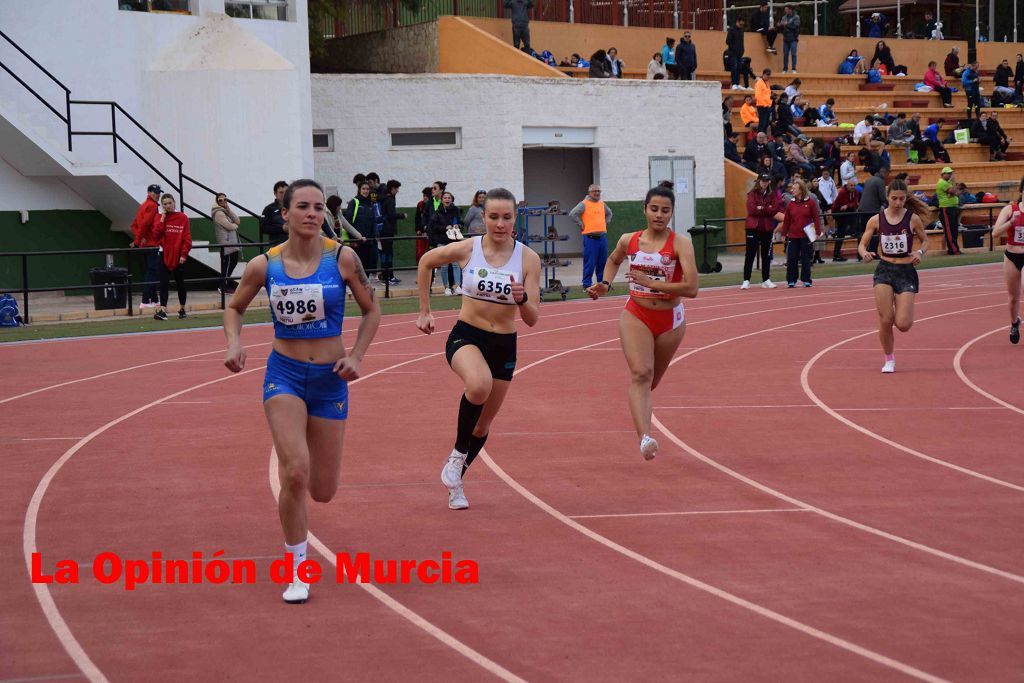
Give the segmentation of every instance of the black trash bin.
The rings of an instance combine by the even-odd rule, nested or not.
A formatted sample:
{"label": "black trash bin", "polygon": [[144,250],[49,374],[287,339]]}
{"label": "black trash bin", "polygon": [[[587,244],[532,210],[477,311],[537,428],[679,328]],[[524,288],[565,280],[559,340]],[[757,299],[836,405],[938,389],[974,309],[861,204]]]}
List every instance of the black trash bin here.
{"label": "black trash bin", "polygon": [[710,225],[691,227],[688,231],[691,235],[698,271],[703,274],[722,271],[722,265],[718,259],[719,249],[712,246],[723,243],[724,238],[722,234],[725,230],[724,226]]}
{"label": "black trash bin", "polygon": [[127,308],[128,278],[128,269],[120,267],[102,267],[90,269],[90,284],[97,285],[94,289],[94,302],[96,310],[103,310]]}
{"label": "black trash bin", "polygon": [[961,225],[960,230],[961,239],[963,248],[970,248],[983,247],[985,235],[988,231],[988,226],[982,225]]}

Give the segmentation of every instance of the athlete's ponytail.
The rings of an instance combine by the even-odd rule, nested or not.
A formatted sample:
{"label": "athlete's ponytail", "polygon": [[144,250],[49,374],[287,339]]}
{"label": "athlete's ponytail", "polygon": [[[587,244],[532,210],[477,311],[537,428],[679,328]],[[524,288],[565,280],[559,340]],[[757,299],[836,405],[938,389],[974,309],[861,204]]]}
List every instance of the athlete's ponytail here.
{"label": "athlete's ponytail", "polygon": [[483,204],[483,208],[486,212],[486,207],[487,203],[493,200],[498,201],[507,201],[511,202],[514,210],[517,208],[517,202],[515,196],[509,190],[499,187],[487,191]]}
{"label": "athlete's ponytail", "polygon": [[886,194],[896,191],[903,191],[906,195],[906,201],[905,205],[912,213],[917,215],[922,221],[927,221],[930,217],[930,209],[923,201],[910,192],[908,185],[903,179],[895,179],[890,184]]}

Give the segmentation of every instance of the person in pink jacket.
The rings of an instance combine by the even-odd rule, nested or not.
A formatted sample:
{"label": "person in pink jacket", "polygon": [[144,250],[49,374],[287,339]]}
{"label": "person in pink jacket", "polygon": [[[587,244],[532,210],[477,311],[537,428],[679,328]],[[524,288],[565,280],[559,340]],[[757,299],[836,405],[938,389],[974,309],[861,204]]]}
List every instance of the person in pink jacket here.
{"label": "person in pink jacket", "polygon": [[924,84],[932,88],[934,91],[939,93],[942,99],[943,106],[949,108],[953,106],[951,100],[952,92],[942,76],[937,69],[937,64],[934,60],[928,63],[928,69],[924,76]]}
{"label": "person in pink jacket", "polygon": [[184,319],[186,315],[185,307],[187,295],[184,276],[184,269],[192,244],[189,219],[183,212],[177,211],[174,196],[164,193],[161,198],[161,207],[163,211],[155,222],[153,232],[154,242],[163,248],[163,258],[160,266],[160,307],[154,316],[155,320],[167,320],[166,306],[168,301],[170,276],[174,274],[180,307],[178,315],[179,319]]}

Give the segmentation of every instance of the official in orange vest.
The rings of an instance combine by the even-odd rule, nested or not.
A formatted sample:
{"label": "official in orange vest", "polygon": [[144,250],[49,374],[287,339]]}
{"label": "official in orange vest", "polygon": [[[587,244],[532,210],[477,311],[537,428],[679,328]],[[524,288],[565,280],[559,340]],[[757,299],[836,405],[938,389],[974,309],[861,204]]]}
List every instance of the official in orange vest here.
{"label": "official in orange vest", "polygon": [[599,185],[593,184],[588,187],[588,194],[579,204],[570,211],[570,216],[580,228],[583,236],[583,256],[584,260],[582,285],[585,289],[591,286],[595,272],[599,279],[603,274],[608,253],[606,236],[607,228],[612,218],[612,211],[601,199],[602,192]]}

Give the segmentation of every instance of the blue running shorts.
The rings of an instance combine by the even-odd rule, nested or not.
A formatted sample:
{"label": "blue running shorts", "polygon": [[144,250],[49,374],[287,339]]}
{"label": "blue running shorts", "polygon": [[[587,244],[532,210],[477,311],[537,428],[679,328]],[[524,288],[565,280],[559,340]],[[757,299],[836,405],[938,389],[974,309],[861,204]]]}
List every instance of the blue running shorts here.
{"label": "blue running shorts", "polygon": [[264,402],[277,395],[284,394],[296,396],[305,402],[309,416],[336,420],[346,420],[348,412],[348,383],[333,372],[333,364],[313,364],[291,359],[273,350],[268,359],[263,389],[263,398]]}

